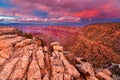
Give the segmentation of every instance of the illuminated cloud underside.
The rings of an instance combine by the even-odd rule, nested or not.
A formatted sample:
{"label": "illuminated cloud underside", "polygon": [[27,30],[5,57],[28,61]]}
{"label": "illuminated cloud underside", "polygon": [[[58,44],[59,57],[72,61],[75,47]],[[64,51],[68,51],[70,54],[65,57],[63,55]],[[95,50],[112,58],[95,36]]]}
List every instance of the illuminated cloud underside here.
{"label": "illuminated cloud underside", "polygon": [[[21,22],[79,22],[85,19],[90,21],[96,19],[113,19],[120,18],[120,0],[1,0],[0,3],[0,21],[5,21],[5,20]],[[8,4],[10,5],[7,5]]]}

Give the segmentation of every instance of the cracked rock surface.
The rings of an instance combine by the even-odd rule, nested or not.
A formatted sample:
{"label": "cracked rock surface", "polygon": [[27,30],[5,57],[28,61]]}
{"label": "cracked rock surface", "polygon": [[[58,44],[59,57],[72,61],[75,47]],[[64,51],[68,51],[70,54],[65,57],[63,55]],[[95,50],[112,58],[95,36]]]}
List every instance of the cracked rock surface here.
{"label": "cracked rock surface", "polygon": [[[86,70],[85,71],[83,67],[80,69],[79,70],[77,69],[72,65],[70,63],[66,58],[64,55],[63,51],[63,47],[58,44],[51,45],[53,49],[52,52],[46,50],[47,47],[42,45],[42,43],[38,41],[36,43],[34,39],[28,39],[24,37],[18,36],[14,33],[11,32],[14,31],[14,28],[11,29],[11,28],[6,29],[6,28],[2,30],[2,28],[0,28],[0,31],[2,31],[0,37],[0,80],[100,80],[96,78],[92,67],[90,72],[89,73],[90,69],[88,65],[88,69],[84,63],[84,65],[81,66],[85,66],[87,68]],[[86,78],[83,78],[81,75],[80,71],[81,69],[86,72],[88,71],[88,72],[90,76]],[[106,80],[111,79],[111,80],[113,79],[108,76],[107,75],[103,77],[105,77],[104,79]],[[103,74],[98,74],[98,75],[101,79],[101,75],[105,75]],[[12,33],[13,34],[8,34],[8,33]],[[87,73],[83,74],[86,75],[86,74]],[[3,31],[4,30],[6,31]],[[106,77],[107,76],[107,79]]]}

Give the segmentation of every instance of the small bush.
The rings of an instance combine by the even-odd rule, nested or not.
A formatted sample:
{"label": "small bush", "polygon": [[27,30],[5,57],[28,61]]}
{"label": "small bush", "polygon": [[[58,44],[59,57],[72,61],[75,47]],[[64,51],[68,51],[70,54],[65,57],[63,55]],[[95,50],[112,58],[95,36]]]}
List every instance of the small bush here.
{"label": "small bush", "polygon": [[30,34],[24,33],[23,32],[23,37],[25,37],[31,39],[34,37]]}

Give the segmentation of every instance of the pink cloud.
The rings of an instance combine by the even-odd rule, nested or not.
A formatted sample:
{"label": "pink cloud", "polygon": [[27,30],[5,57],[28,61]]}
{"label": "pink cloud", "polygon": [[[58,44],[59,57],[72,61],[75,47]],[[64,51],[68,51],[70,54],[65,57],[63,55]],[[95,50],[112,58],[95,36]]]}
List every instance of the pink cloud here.
{"label": "pink cloud", "polygon": [[51,21],[49,20],[56,21],[72,21],[73,19],[73,23],[75,21],[81,21],[78,19],[83,18],[111,18],[113,17],[120,18],[120,9],[119,4],[120,6],[119,2],[120,2],[119,0],[95,0],[97,1],[91,0],[11,0],[11,4],[15,5],[16,7],[13,9],[7,11],[7,10],[0,11],[0,14],[4,14],[6,13],[10,15],[24,17],[39,17],[35,15],[34,14],[34,10],[43,11],[47,13],[48,13],[48,17],[45,19],[38,19],[38,21]]}
{"label": "pink cloud", "polygon": [[84,10],[86,11],[77,12],[79,13],[74,13],[73,16],[85,18],[89,18],[98,16],[100,12],[99,10]]}

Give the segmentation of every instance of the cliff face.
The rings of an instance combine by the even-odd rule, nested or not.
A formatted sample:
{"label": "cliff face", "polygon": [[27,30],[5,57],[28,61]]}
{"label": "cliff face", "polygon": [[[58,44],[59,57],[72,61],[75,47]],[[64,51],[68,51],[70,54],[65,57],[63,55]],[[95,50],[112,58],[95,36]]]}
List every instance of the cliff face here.
{"label": "cliff face", "polygon": [[19,36],[15,33],[10,34],[12,29],[12,31],[18,31],[14,28],[0,28],[1,31],[6,33],[2,33],[0,36],[0,80],[67,80],[76,79],[83,80],[78,70],[72,65],[69,62],[66,58],[63,53],[63,47],[58,43],[59,44],[53,43],[51,44],[52,48],[52,50],[51,52],[47,50],[47,48],[43,42],[39,39],[38,38],[28,39],[22,36]]}
{"label": "cliff face", "polygon": [[2,27],[0,29],[1,32],[0,37],[0,80],[113,80],[111,76],[112,74],[108,69],[106,70],[102,69],[104,70],[97,71],[95,74],[95,69],[93,68],[91,64],[84,59],[79,57],[74,57],[74,60],[75,64],[73,65],[67,60],[72,56],[68,57],[65,57],[65,54],[71,55],[70,52],[68,52],[64,51],[64,47],[59,44],[61,43],[57,42],[51,43],[50,48],[50,49],[47,47],[44,41],[37,37],[33,37],[33,38],[27,36],[31,36],[30,35],[22,33],[19,32],[22,32],[14,28]]}
{"label": "cliff face", "polygon": [[[78,34],[81,29],[80,27],[72,27],[68,26],[70,27],[66,26],[68,27],[62,26],[51,26],[47,27],[41,26],[43,27],[39,26],[40,27],[32,26],[27,26],[25,27],[17,27],[20,29],[25,32],[30,33],[34,36],[40,36],[43,40],[49,44],[52,42],[57,41],[59,41],[64,47],[68,49],[67,47],[71,46],[72,44],[73,43],[78,35]],[[70,42],[71,44],[69,44]]]}
{"label": "cliff face", "polygon": [[104,64],[111,63],[120,63],[120,55],[119,57],[120,53],[120,23],[104,23],[100,24],[92,24],[85,27],[83,27],[82,31],[81,31],[76,39],[75,44],[74,42],[73,46],[70,46],[70,50],[72,50],[75,55],[78,56],[83,57],[89,61],[93,64],[95,65],[93,66],[103,66]]}

